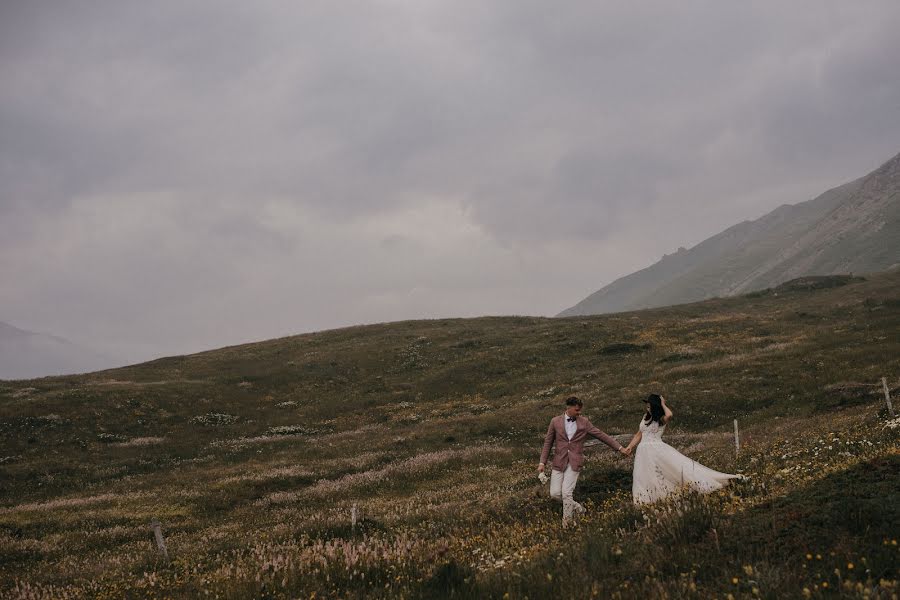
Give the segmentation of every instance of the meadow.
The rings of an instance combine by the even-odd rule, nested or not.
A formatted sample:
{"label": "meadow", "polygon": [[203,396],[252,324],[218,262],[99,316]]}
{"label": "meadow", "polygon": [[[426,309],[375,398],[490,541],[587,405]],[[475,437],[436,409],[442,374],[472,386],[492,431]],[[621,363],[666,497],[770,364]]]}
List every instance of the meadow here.
{"label": "meadow", "polygon": [[[739,598],[898,598],[900,517],[900,421],[887,415],[881,383],[885,376],[900,411],[900,270],[875,275],[807,278],[745,296],[614,315],[566,318],[496,317],[399,322],[299,335],[89,374],[0,383],[0,597],[5,598]],[[642,510],[630,502],[630,461],[600,445],[591,447],[575,496],[589,508],[573,530],[562,530],[559,509],[536,478],[536,464],[549,418],[562,412],[562,399],[577,394],[594,424],[626,443],[635,430],[648,392],[662,392],[677,415],[665,440],[710,467],[751,477],[709,497],[688,494]],[[169,559],[158,551],[150,524],[161,522]],[[733,419],[741,424],[741,453],[733,448]]]}

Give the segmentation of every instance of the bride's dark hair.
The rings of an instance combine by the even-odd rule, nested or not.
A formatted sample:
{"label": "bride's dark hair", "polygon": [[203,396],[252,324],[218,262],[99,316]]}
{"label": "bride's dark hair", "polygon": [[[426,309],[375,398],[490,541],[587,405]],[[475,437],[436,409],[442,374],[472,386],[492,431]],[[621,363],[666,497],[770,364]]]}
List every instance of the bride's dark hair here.
{"label": "bride's dark hair", "polygon": [[662,407],[662,400],[660,395],[656,394],[650,394],[645,401],[648,405],[648,411],[644,420],[648,424],[655,422],[660,425],[662,425],[662,419],[665,413]]}

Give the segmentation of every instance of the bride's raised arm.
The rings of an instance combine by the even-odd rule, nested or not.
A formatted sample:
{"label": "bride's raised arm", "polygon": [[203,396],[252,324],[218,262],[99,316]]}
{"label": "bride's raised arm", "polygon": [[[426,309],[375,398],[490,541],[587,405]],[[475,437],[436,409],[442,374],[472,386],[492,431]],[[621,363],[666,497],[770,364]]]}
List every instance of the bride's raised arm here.
{"label": "bride's raised arm", "polygon": [[663,421],[663,425],[667,424],[673,417],[673,412],[669,408],[666,403],[665,398],[661,396],[661,405],[664,411]]}

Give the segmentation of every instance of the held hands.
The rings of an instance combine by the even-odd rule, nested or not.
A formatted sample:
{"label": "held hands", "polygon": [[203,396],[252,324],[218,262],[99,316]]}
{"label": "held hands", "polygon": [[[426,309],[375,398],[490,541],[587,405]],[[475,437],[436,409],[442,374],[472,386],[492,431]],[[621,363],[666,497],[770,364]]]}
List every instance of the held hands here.
{"label": "held hands", "polygon": [[[623,447],[618,448],[618,452],[622,454],[623,456],[630,457],[632,453],[632,447]],[[544,475],[545,466],[543,463],[539,463],[537,469],[540,475]]]}

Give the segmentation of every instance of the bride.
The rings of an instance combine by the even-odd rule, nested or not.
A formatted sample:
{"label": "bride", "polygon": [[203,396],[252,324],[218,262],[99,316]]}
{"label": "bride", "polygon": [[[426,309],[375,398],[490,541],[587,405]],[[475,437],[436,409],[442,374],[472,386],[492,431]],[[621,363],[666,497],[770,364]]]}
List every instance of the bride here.
{"label": "bride", "polygon": [[636,447],[633,471],[633,499],[636,504],[654,502],[678,490],[684,485],[701,492],[710,492],[722,488],[732,479],[741,478],[742,476],[723,473],[708,468],[685,456],[672,447],[663,442],[661,438],[666,425],[674,415],[660,395],[652,394],[645,401],[648,405],[644,418],[640,422],[639,429],[625,449],[630,452]]}

